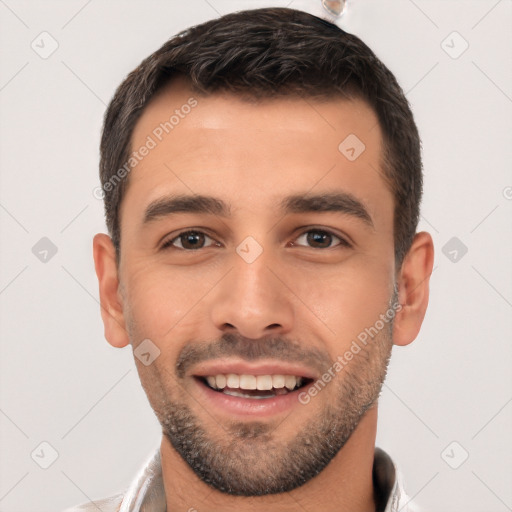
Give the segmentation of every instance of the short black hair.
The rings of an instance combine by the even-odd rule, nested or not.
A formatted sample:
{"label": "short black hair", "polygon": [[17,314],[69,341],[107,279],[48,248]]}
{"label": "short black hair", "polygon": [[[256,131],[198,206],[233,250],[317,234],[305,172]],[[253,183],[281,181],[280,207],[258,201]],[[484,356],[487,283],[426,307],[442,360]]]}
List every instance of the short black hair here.
{"label": "short black hair", "polygon": [[[192,91],[205,95],[225,91],[251,100],[276,98],[285,95],[313,98],[333,99],[337,97],[359,98],[368,103],[377,115],[383,138],[383,147],[379,171],[394,195],[394,242],[396,263],[399,267],[411,245],[418,223],[422,189],[421,143],[410,106],[394,75],[362,40],[328,21],[302,11],[286,8],[262,8],[231,13],[180,32],[147,58],[127,76],[118,88],[106,111],[100,149],[100,177],[104,195],[106,222],[119,262],[120,254],[120,206],[129,178],[126,167],[130,155],[132,134],[137,121],[151,98],[175,77],[182,76],[189,80]],[[111,186],[115,177],[119,183]]]}

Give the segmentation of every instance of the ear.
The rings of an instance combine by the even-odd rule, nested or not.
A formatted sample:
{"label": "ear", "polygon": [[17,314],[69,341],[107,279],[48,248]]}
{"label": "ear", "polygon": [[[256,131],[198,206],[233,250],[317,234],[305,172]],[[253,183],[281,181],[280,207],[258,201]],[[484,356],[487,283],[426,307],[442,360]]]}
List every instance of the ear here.
{"label": "ear", "polygon": [[396,314],[393,329],[393,341],[395,345],[408,345],[417,337],[427,309],[429,296],[429,282],[432,271],[434,258],[434,250],[432,238],[427,232],[420,232],[415,235],[410,249],[404,258],[397,281],[398,287],[398,300],[402,307]]}
{"label": "ear", "polygon": [[99,288],[101,311],[104,327],[105,337],[110,344],[115,347],[121,348],[129,344],[129,337],[126,329],[122,304],[122,299],[119,289],[119,281],[115,255],[115,249],[111,239],[108,235],[101,233],[97,233],[93,240],[93,254],[95,265],[96,274],[99,282]]}

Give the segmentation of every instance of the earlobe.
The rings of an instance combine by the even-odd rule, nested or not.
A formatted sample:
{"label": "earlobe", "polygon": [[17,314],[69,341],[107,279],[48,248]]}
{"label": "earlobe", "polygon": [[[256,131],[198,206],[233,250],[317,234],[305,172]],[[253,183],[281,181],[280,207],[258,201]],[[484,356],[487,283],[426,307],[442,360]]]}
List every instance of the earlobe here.
{"label": "earlobe", "polygon": [[93,252],[96,274],[98,279],[101,310],[101,315],[103,320],[104,326],[105,337],[110,344],[115,347],[121,348],[129,344],[129,337],[126,328],[123,311],[123,306],[120,299],[118,271],[116,263],[115,253],[115,249],[109,236],[102,233],[97,233],[93,240]]}
{"label": "earlobe", "polygon": [[393,328],[393,341],[395,345],[406,345],[410,343],[417,337],[427,309],[429,296],[429,283],[434,261],[434,250],[432,238],[426,231],[415,234],[412,245],[404,259],[398,278],[398,297],[401,307],[395,316]]}

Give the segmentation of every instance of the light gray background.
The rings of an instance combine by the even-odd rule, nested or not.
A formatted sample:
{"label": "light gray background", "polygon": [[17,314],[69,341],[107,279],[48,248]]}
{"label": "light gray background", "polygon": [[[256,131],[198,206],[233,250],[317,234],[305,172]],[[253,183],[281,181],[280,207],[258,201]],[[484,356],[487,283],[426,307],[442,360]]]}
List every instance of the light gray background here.
{"label": "light gray background", "polygon": [[[1,150],[0,222],[2,245],[0,269],[1,344],[0,467],[0,511],[5,512],[57,511],[75,503],[110,495],[126,487],[160,439],[160,429],[139,382],[130,348],[114,349],[104,340],[92,254],[92,236],[105,229],[102,205],[91,193],[98,184],[98,149],[102,116],[116,86],[139,62],[179,30],[231,11],[271,5],[294,7],[324,16],[319,0],[251,1],[205,0],[169,1],[28,1],[0,0],[2,64],[0,68]],[[400,466],[409,495],[427,511],[500,512],[512,509],[512,379],[511,308],[512,299],[511,248],[512,177],[510,172],[512,124],[511,0],[480,0],[349,0],[347,12],[337,23],[361,37],[394,72],[411,102],[424,144],[425,194],[420,228],[433,234],[436,250],[429,309],[419,338],[407,348],[396,347],[380,404],[378,444],[388,451]],[[46,30],[60,46],[45,60],[30,47]],[[42,237],[48,237],[58,248],[57,255],[42,263],[31,250]],[[454,236],[469,249],[447,257],[441,249]],[[38,465],[51,462],[52,449],[40,443],[48,442],[59,456],[47,470]],[[470,47],[454,59],[466,40]]]}

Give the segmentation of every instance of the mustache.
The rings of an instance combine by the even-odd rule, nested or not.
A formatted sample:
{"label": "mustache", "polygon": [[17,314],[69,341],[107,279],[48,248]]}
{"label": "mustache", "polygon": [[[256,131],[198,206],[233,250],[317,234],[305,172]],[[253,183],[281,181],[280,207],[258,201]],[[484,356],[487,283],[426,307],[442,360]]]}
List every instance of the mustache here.
{"label": "mustache", "polygon": [[180,352],[175,366],[176,374],[179,378],[184,378],[190,368],[197,364],[214,359],[230,357],[236,357],[248,361],[255,361],[263,359],[300,363],[305,365],[321,374],[331,366],[332,362],[328,354],[315,348],[301,346],[297,341],[290,341],[278,336],[267,337],[259,339],[250,339],[237,334],[225,333],[220,339],[213,342],[194,342],[186,344]]}

